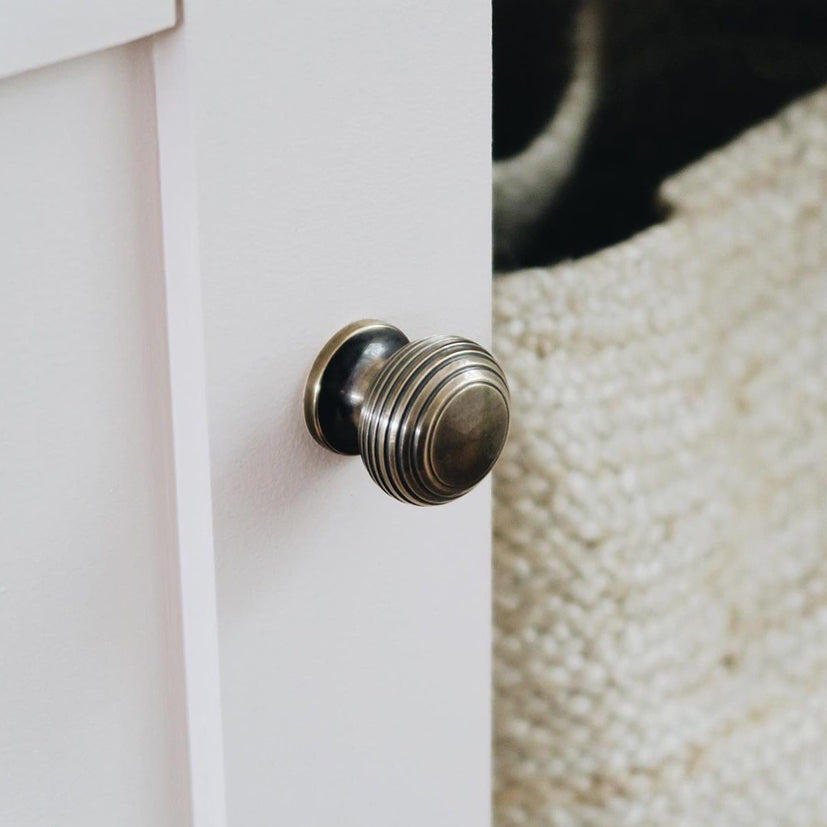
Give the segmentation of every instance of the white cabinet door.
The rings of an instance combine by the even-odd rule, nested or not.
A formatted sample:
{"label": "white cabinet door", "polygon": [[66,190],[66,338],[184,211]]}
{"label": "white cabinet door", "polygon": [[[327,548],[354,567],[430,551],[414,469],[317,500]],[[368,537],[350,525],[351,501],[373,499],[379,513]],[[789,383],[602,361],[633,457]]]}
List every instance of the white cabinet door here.
{"label": "white cabinet door", "polygon": [[[422,510],[392,501],[371,482],[360,462],[326,453],[308,438],[301,413],[302,382],[318,349],[343,324],[366,316],[386,319],[413,335],[457,332],[486,342],[489,330],[490,120],[489,8],[478,0],[401,4],[294,1],[246,5],[230,13],[219,3],[190,0],[183,27],[161,43],[158,65],[162,178],[167,146],[191,140],[196,160],[197,252],[203,290],[228,808],[231,825],[482,825],[488,822],[489,736],[489,485],[450,505]],[[167,234],[182,220],[180,212],[168,211]],[[179,116],[184,106],[190,109],[189,135]]]}
{"label": "white cabinet door", "polygon": [[184,718],[176,572],[175,514],[170,492],[169,406],[164,327],[164,279],[160,229],[151,50],[146,42],[94,54],[0,81],[0,526],[0,824],[12,827],[147,827],[177,827],[187,820],[185,743],[180,731]]}
{"label": "white cabinet door", "polygon": [[178,27],[146,41],[0,82],[4,211],[3,259],[14,279],[3,288],[4,368],[3,499],[12,516],[0,527],[2,711],[19,722],[0,738],[0,822],[18,825],[179,824],[481,827],[490,821],[490,486],[486,483],[451,505],[422,509],[392,501],[371,481],[359,460],[328,454],[311,440],[301,415],[303,382],[316,353],[336,330],[357,318],[382,317],[414,337],[451,332],[487,343],[490,323],[490,10],[479,0],[395,4],[292,1],[240,4],[186,0]]}

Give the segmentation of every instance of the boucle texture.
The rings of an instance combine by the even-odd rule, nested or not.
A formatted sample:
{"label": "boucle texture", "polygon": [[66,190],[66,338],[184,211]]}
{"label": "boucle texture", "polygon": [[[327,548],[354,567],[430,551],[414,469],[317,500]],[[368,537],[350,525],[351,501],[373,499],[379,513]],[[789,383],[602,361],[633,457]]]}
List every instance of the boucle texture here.
{"label": "boucle texture", "polygon": [[512,274],[495,282],[495,350],[507,371],[513,396],[513,431],[495,475],[495,808],[497,825],[666,825],[771,827],[827,824],[827,90],[810,97],[663,185],[662,196],[674,210],[667,221],[618,246],[577,262]]}

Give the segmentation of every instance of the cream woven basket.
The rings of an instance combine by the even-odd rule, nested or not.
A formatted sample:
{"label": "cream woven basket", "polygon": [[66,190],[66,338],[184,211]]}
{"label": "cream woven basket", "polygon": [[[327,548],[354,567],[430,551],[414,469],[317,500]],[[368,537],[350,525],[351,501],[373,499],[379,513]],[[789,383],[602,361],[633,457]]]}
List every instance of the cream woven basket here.
{"label": "cream woven basket", "polygon": [[513,398],[513,432],[495,476],[495,810],[500,827],[560,825],[764,826],[827,824],[827,96],[827,90],[806,98],[665,183],[660,196],[672,209],[668,220],[615,247],[572,263],[518,272],[495,281],[495,349],[510,379]]}

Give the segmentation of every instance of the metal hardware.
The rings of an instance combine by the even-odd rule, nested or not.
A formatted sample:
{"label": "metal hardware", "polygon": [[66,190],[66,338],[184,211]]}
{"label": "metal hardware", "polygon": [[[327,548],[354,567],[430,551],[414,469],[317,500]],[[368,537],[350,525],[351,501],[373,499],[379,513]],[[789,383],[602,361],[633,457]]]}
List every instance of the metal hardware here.
{"label": "metal hardware", "polygon": [[397,327],[375,320],[362,320],[343,328],[325,345],[312,366],[305,388],[304,409],[307,428],[318,443],[335,452],[351,455],[360,454],[369,473],[385,492],[399,500],[418,505],[433,505],[448,502],[466,493],[488,474],[498,458],[508,433],[510,398],[505,376],[491,354],[472,341],[454,336],[433,336],[412,343]]}

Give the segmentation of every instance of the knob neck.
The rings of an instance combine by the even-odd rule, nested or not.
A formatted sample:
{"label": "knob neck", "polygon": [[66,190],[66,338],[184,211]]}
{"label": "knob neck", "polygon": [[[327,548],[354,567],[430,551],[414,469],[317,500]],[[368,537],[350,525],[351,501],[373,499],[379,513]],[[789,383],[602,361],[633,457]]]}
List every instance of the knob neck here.
{"label": "knob neck", "polygon": [[390,357],[410,341],[397,327],[375,320],[363,320],[348,325],[329,341],[314,363],[307,381],[304,403],[305,416],[311,435],[323,446],[338,453],[352,455],[359,455],[359,424],[364,403],[375,380]]}

